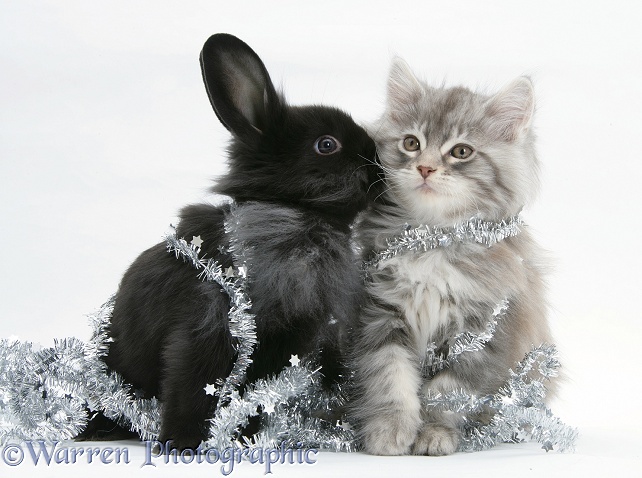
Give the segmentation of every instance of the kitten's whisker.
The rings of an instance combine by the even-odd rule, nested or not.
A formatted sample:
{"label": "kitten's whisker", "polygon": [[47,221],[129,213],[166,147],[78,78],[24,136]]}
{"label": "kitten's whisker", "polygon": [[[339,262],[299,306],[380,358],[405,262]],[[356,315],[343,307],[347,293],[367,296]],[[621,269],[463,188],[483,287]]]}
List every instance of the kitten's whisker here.
{"label": "kitten's whisker", "polygon": [[369,193],[372,187],[376,184],[380,182],[385,182],[385,178],[381,178],[371,183],[367,190],[368,194]]}
{"label": "kitten's whisker", "polygon": [[360,154],[357,156],[366,161],[370,164],[380,166],[379,161],[376,160],[378,159],[372,159],[367,157]]}
{"label": "kitten's whisker", "polygon": [[378,195],[375,197],[373,201],[376,201],[380,197],[389,191],[391,191],[391,187],[388,187]]}

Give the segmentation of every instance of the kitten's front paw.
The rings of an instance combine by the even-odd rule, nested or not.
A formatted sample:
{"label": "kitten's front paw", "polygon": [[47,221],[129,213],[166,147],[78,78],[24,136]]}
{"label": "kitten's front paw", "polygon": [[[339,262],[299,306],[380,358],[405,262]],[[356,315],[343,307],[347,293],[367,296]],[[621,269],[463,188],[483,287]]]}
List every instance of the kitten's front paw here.
{"label": "kitten's front paw", "polygon": [[412,453],[416,455],[421,455],[440,456],[452,454],[456,451],[459,444],[459,436],[457,431],[452,428],[439,425],[426,425],[419,433],[412,447]]}
{"label": "kitten's front paw", "polygon": [[412,417],[402,417],[396,416],[388,420],[374,420],[368,423],[364,430],[364,446],[367,453],[375,455],[405,455],[410,454],[411,448],[421,424],[421,420],[416,419]]}

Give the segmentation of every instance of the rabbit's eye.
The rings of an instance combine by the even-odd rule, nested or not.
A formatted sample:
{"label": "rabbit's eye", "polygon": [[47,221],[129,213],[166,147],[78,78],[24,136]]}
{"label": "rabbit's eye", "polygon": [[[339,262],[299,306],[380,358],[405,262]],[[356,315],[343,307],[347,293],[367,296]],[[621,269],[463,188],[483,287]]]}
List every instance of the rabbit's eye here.
{"label": "rabbit's eye", "polygon": [[341,149],[341,145],[338,140],[331,136],[326,135],[326,136],[319,137],[315,143],[315,150],[318,154],[325,155],[329,155],[335,153]]}

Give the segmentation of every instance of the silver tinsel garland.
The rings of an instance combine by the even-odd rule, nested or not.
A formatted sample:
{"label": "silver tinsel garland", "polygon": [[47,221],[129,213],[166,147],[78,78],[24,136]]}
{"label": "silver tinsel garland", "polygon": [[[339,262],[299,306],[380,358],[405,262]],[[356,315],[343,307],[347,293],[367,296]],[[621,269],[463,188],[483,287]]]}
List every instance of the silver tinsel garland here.
{"label": "silver tinsel garland", "polygon": [[[109,372],[100,357],[107,353],[109,340],[106,332],[113,307],[113,297],[96,313],[89,317],[94,331],[91,341],[86,343],[74,338],[56,341],[54,347],[36,351],[31,343],[0,341],[0,444],[12,440],[45,440],[51,442],[72,438],[82,432],[88,421],[87,410],[102,410],[105,415],[136,432],[145,440],[156,439],[158,435],[161,404],[155,399],[140,398],[142,394],[128,386],[117,373]],[[236,390],[231,393],[226,406],[219,407],[211,421],[211,438],[203,445],[224,448],[234,445],[237,433],[247,422],[247,417],[258,414],[258,409],[272,409],[272,425],[264,427],[253,446],[280,443],[285,432],[276,424],[285,419],[278,414],[288,413],[287,420],[303,423],[307,420],[305,407],[295,406],[297,396],[306,396],[306,402],[311,405],[319,402],[320,378],[318,371],[309,364],[302,363],[296,366],[286,367],[278,376],[258,381],[248,386],[242,398]],[[309,427],[289,435],[301,445],[308,442],[301,441],[310,435]],[[348,448],[336,435],[325,433],[330,436],[328,447]]]}
{"label": "silver tinsel garland", "polygon": [[[344,451],[359,451],[360,445],[349,423],[329,417],[346,402],[341,385],[331,393],[323,390],[313,358],[284,369],[279,375],[247,385],[242,397],[240,392],[257,338],[250,299],[245,292],[248,266],[243,246],[234,240],[235,214],[233,209],[226,224],[226,231],[231,238],[229,246],[220,250],[232,253],[236,269],[223,271],[217,262],[199,257],[200,247],[172,234],[166,236],[169,251],[198,270],[200,279],[217,282],[230,298],[230,330],[237,342],[237,358],[230,376],[218,385],[219,405],[211,422],[210,437],[203,446],[225,448],[233,444],[246,447],[272,447],[284,443],[288,446]],[[110,338],[107,333],[113,305],[113,297],[90,317],[94,335],[88,344],[74,338],[55,341],[54,347],[38,350],[30,343],[0,340],[0,441],[41,439],[53,441],[71,438],[81,432],[87,424],[87,410],[102,410],[105,415],[139,433],[142,439],[154,439],[158,436],[161,403],[155,399],[142,399],[142,394],[125,383],[119,374],[108,371],[101,358],[108,352]],[[545,381],[556,373],[558,365],[554,347],[539,347],[530,352],[498,394],[486,397],[474,397],[462,391],[425,398],[425,406],[465,413],[473,413],[482,409],[491,411],[495,414],[489,424],[467,422],[461,448],[465,451],[483,450],[502,442],[531,438],[543,444],[546,450],[554,448],[562,451],[572,447],[577,432],[563,424],[544,407]],[[433,249],[459,242],[472,241],[488,245],[518,233],[522,220],[517,217],[499,223],[491,223],[475,219],[450,230],[424,228],[408,229],[369,265],[401,253]],[[463,333],[453,339],[446,356],[437,356],[433,346],[431,359],[425,363],[429,374],[433,374],[453,363],[461,353],[478,351],[491,339],[497,322],[505,312],[508,303],[503,302],[493,313],[485,331],[479,334]],[[262,415],[262,429],[250,440],[238,441],[238,432],[247,424],[248,416]]]}
{"label": "silver tinsel garland", "polygon": [[507,238],[518,235],[523,222],[520,216],[516,215],[501,221],[487,221],[480,218],[474,217],[463,223],[450,227],[434,227],[423,225],[413,228],[409,225],[405,226],[401,235],[388,240],[386,249],[377,253],[363,265],[366,270],[377,265],[381,262],[401,254],[412,252],[423,252],[455,244],[472,243],[479,243],[489,247]]}
{"label": "silver tinsel garland", "polygon": [[479,451],[493,447],[500,443],[524,441],[529,438],[542,444],[546,452],[555,449],[562,452],[573,449],[578,434],[577,430],[562,423],[544,404],[546,393],[545,381],[558,375],[559,364],[555,347],[551,345],[543,345],[532,349],[517,366],[515,371],[510,370],[510,377],[504,386],[495,394],[482,397],[478,397],[461,390],[443,394],[438,393],[424,397],[424,405],[429,408],[465,414],[473,414],[491,410],[494,414],[490,422],[485,424],[468,421],[464,428],[460,451]]}
{"label": "silver tinsel garland", "polygon": [[245,291],[247,283],[247,250],[236,238],[235,229],[238,222],[236,207],[232,207],[224,226],[229,237],[229,245],[224,251],[231,253],[237,266],[235,271],[223,271],[215,261],[199,258],[199,248],[183,239],[179,239],[172,233],[166,235],[168,250],[201,272],[200,278],[219,283],[231,298],[232,308],[229,314],[230,326],[236,329],[232,334],[238,341],[236,362],[220,393],[225,399],[226,407],[218,406],[215,416],[210,421],[210,438],[204,443],[205,447],[224,448],[230,446],[232,436],[236,437],[242,428],[248,424],[248,418],[259,414],[259,409],[266,410],[260,432],[254,436],[253,441],[235,442],[238,446],[261,447],[275,446],[285,442],[297,446],[317,447],[337,451],[354,449],[354,434],[337,425],[312,416],[313,412],[326,409],[330,398],[325,395],[320,384],[319,369],[313,369],[311,364],[306,361],[296,366],[287,367],[276,377],[260,380],[248,386],[241,398],[239,389],[245,380],[245,372],[251,361],[251,355],[256,342],[254,315],[249,313],[251,302]]}
{"label": "silver tinsel garland", "polygon": [[114,304],[111,298],[91,319],[94,326],[94,335],[89,344],[75,338],[55,339],[53,347],[38,350],[30,343],[10,342],[5,340],[0,343],[0,392],[3,398],[0,408],[0,442],[4,443],[10,439],[55,441],[72,438],[84,429],[88,421],[87,410],[103,410],[106,416],[128,425],[144,439],[154,438],[157,434],[159,421],[159,405],[156,399],[135,398],[135,394],[118,373],[109,372],[100,357],[106,353],[107,347],[105,331]]}
{"label": "silver tinsel garland", "polygon": [[445,368],[450,366],[457,362],[460,355],[465,352],[473,352],[481,350],[494,335],[498,320],[504,317],[509,305],[508,299],[505,299],[497,305],[492,314],[490,319],[485,328],[481,333],[476,334],[466,331],[455,336],[448,348],[448,352],[437,355],[437,346],[433,341],[428,345],[426,355],[422,365],[422,373],[424,377],[429,378]]}
{"label": "silver tinsel garland", "polygon": [[228,403],[232,396],[245,381],[246,371],[252,361],[251,357],[257,342],[255,318],[253,314],[249,312],[251,308],[251,301],[246,292],[246,266],[242,265],[233,270],[223,272],[220,264],[212,259],[199,258],[199,247],[181,238],[177,238],[174,231],[165,235],[168,251],[174,253],[179,258],[192,265],[196,270],[200,271],[199,277],[204,280],[218,283],[222,289],[230,298],[230,309],[228,313],[230,334],[235,339],[237,356],[232,371],[221,386],[218,392],[219,397],[218,408]]}

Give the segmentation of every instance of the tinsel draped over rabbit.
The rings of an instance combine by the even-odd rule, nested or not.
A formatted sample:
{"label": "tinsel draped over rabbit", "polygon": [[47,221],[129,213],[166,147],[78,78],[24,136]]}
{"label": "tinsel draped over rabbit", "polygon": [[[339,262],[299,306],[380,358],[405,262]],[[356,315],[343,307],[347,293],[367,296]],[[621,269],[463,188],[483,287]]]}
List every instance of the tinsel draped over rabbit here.
{"label": "tinsel draped over rabbit", "polygon": [[[357,315],[362,285],[352,245],[350,224],[367,205],[370,186],[378,179],[373,140],[347,114],[337,109],[323,106],[289,106],[276,90],[262,61],[246,43],[226,33],[210,36],[200,55],[204,82],[216,115],[233,136],[229,148],[229,171],[217,181],[212,191],[232,197],[235,203],[234,240],[242,244],[247,256],[247,291],[256,321],[257,343],[246,374],[248,383],[281,371],[293,354],[301,357],[318,350],[324,378],[329,385],[340,376],[343,333],[349,319]],[[197,447],[208,435],[208,422],[218,398],[206,393],[205,387],[225,379],[233,367],[238,344],[230,333],[228,321],[229,298],[217,284],[201,281],[192,269],[168,253],[163,242],[142,253],[125,273],[115,299],[109,334],[113,340],[105,360],[109,368],[120,373],[126,381],[149,396],[157,396],[162,404],[160,441],[171,440],[176,448]],[[234,266],[226,222],[230,221],[230,205],[197,204],[183,208],[176,236],[190,239],[198,236],[200,256],[213,259],[224,269]]]}

